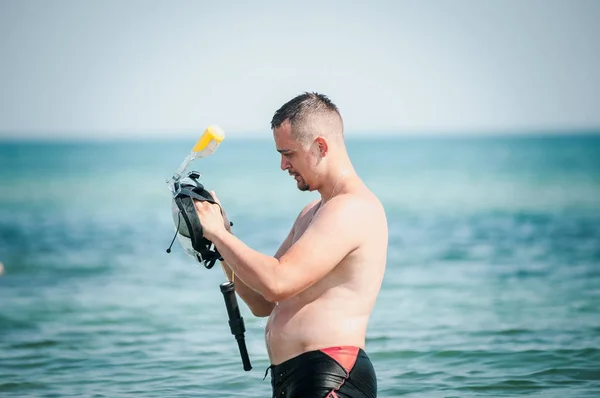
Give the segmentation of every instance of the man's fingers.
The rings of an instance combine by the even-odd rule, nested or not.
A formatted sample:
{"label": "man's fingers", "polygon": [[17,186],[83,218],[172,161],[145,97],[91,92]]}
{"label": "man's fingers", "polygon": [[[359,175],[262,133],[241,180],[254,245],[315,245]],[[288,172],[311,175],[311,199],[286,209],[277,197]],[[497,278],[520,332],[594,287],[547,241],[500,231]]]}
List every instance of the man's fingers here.
{"label": "man's fingers", "polygon": [[230,227],[232,224],[229,220],[226,212],[223,208],[220,201],[217,196],[215,192],[216,191],[210,191],[210,193],[216,203],[220,206],[221,214],[222,214],[226,229],[230,231]]}
{"label": "man's fingers", "polygon": [[210,191],[211,196],[212,196],[216,203],[221,204],[220,201],[216,195],[215,191]]}
{"label": "man's fingers", "polygon": [[220,207],[216,205],[207,201],[203,201],[197,200],[194,199],[194,205],[197,211],[201,211],[202,212],[212,208],[213,207],[218,208]]}
{"label": "man's fingers", "polygon": [[195,210],[200,210],[201,208],[201,202],[195,199],[193,199],[194,207],[197,209]]}

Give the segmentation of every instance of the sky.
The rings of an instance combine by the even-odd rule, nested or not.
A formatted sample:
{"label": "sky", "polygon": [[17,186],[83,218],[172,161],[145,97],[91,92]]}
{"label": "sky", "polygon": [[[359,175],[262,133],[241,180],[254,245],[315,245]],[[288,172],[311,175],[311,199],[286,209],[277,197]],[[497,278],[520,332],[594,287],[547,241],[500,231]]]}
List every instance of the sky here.
{"label": "sky", "polygon": [[210,124],[219,124],[229,136],[271,136],[270,121],[275,110],[292,97],[309,90],[328,95],[341,110],[347,135],[449,133],[481,134],[503,132],[514,134],[536,131],[600,130],[600,1],[358,1],[138,1],[34,1],[0,0],[0,138],[162,138],[195,136]]}

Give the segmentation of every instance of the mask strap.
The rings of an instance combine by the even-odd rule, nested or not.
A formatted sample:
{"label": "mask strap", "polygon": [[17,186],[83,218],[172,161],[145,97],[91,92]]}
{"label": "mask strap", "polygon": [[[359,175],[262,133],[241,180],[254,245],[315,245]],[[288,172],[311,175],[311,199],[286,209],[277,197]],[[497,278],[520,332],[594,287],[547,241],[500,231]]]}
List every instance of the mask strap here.
{"label": "mask strap", "polygon": [[171,251],[172,246],[177,235],[179,231],[180,223],[181,219],[181,215],[179,213],[178,215],[178,224],[176,229],[175,232],[174,236],[171,243],[169,247],[166,251],[168,253],[172,252]]}

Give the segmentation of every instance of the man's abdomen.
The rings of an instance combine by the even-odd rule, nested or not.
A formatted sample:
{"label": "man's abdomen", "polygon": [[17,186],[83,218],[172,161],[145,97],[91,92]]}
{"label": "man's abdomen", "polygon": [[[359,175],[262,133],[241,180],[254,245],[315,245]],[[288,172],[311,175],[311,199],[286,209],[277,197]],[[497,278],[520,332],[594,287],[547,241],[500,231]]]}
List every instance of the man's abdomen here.
{"label": "man's abdomen", "polygon": [[266,338],[271,364],[278,364],[307,351],[328,347],[346,345],[364,348],[365,334],[368,321],[368,313],[360,313],[360,304],[353,303],[316,300],[306,305],[298,306],[293,303],[282,303],[275,306],[268,323],[266,330]]}

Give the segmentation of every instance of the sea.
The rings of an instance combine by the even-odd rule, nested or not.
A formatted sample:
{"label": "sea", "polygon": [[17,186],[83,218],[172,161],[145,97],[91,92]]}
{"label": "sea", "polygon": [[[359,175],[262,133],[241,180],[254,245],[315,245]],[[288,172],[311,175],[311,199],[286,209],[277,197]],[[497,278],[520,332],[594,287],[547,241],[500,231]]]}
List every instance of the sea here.
{"label": "sea", "polygon": [[[389,226],[388,259],[383,284],[369,322],[366,349],[377,373],[378,397],[600,397],[600,133],[564,134],[433,136],[359,136],[347,138],[348,151],[359,175],[384,204]],[[265,318],[256,318],[238,298],[246,329],[245,340],[253,369],[244,371],[235,338],[230,331],[224,299],[219,287],[226,277],[218,265],[209,270],[186,254],[176,240],[171,253],[165,252],[174,235],[170,193],[166,183],[189,152],[197,137],[168,140],[4,141],[0,142],[0,397],[269,397],[271,393],[269,365],[264,339]],[[226,138],[212,156],[194,161],[188,170],[199,171],[204,187],[216,192],[234,225],[233,232],[250,247],[265,254],[274,254],[303,205],[318,197],[316,192],[299,192],[293,179],[280,169],[280,159],[270,138]]]}

